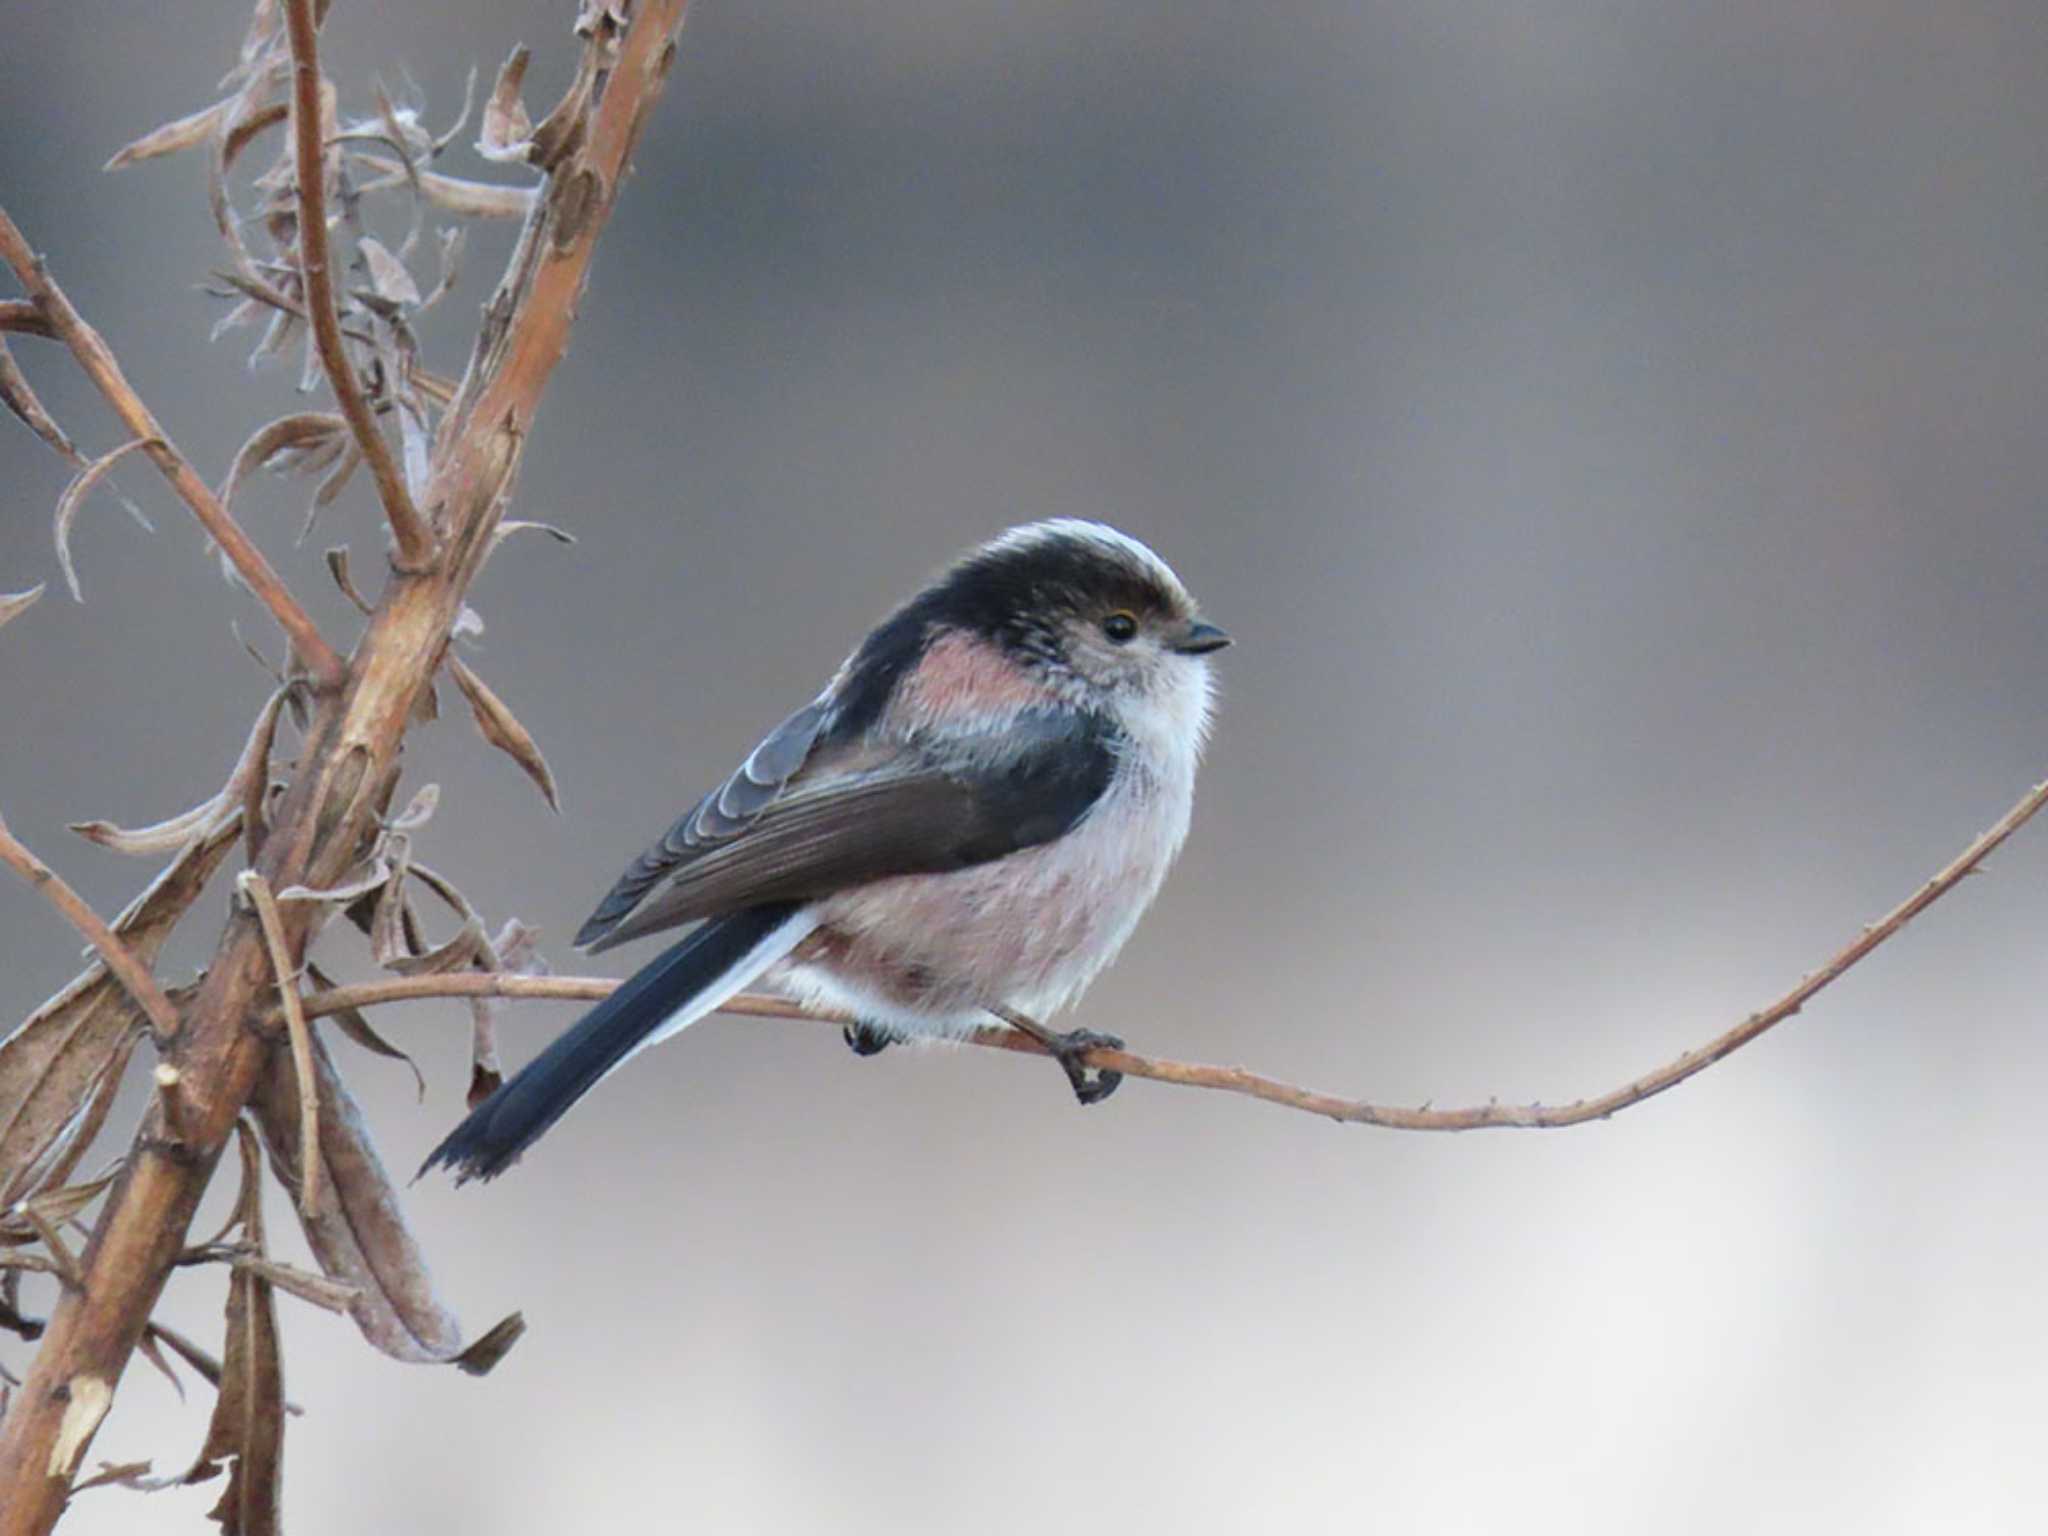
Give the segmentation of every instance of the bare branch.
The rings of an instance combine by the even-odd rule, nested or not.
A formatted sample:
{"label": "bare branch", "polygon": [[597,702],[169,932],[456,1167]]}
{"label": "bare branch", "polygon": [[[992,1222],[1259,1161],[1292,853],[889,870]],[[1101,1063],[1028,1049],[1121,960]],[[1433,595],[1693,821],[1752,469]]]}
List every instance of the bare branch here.
{"label": "bare branch", "polygon": [[[1182,1086],[1236,1093],[1343,1122],[1414,1131],[1459,1131],[1499,1128],[1563,1128],[1605,1118],[1663,1092],[1730,1055],[1794,1014],[1981,865],[1985,858],[2048,803],[2048,781],[2036,787],[1928,881],[1778,999],[1698,1049],[1603,1094],[1562,1105],[1496,1103],[1455,1109],[1389,1107],[1299,1087],[1240,1067],[1189,1063],[1101,1047],[1079,1058],[1090,1068]],[[307,1001],[307,1013],[317,1015],[391,1002],[439,997],[600,1000],[619,985],[610,978],[469,973],[404,977],[329,989]],[[719,1011],[729,1014],[814,1021],[844,1026],[858,1021],[850,1014],[808,1009],[785,997],[747,992],[733,998]],[[990,1027],[967,1036],[962,1043],[1028,1054],[1050,1054],[1046,1045],[1020,1029]]]}
{"label": "bare branch", "polygon": [[0,860],[45,894],[51,903],[89,942],[150,1021],[160,1044],[173,1040],[179,1032],[179,1015],[150,970],[62,878],[17,840],[0,817]]}
{"label": "bare branch", "polygon": [[298,1087],[300,1144],[305,1151],[299,1187],[299,1202],[302,1213],[309,1215],[319,1206],[323,1165],[319,1152],[319,1096],[307,1019],[302,1005],[296,969],[292,964],[282,918],[269,884],[260,873],[250,869],[238,877],[238,886],[248,897],[257,914],[277,982],[278,995],[287,1027]]}
{"label": "bare branch", "polygon": [[417,508],[389,446],[380,433],[348,355],[339,320],[329,262],[326,204],[326,155],[314,0],[286,0],[286,15],[294,67],[292,124],[295,141],[299,216],[297,247],[306,303],[318,351],[334,395],[373,474],[396,545],[396,564],[401,571],[416,572],[429,568],[435,556],[434,538]]}
{"label": "bare branch", "polygon": [[220,547],[248,587],[272,612],[315,679],[327,686],[337,685],[346,670],[342,661],[265,558],[182,455],[126,379],[108,345],[71,304],[6,212],[0,209],[0,256],[14,271],[55,336],[64,343],[134,438],[144,440],[146,453]]}

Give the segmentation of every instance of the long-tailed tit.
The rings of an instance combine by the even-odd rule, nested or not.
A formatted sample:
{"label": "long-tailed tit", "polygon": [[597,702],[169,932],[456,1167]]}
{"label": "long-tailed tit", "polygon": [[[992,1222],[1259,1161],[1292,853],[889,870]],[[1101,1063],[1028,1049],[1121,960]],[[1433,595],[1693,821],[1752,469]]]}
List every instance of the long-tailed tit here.
{"label": "long-tailed tit", "polygon": [[736,771],[630,865],[575,938],[592,952],[686,923],[699,925],[631,977],[470,1114],[428,1158],[464,1179],[501,1174],[588,1090],[644,1047],[675,1034],[758,982],[805,1002],[852,1013],[848,1042],[863,1055],[907,1037],[957,1037],[996,1021],[1030,1030],[1051,1047],[1084,1105],[1114,1089],[1114,1073],[1090,1078],[1078,1058],[1113,1036],[1045,1031],[1034,1023],[1072,1002],[1121,948],[1157,892],[1188,831],[1195,775],[1211,712],[1210,654],[1228,644],[1169,567],[1144,544],[1097,522],[1057,520],[1016,528],[966,556],[871,632],[818,697],[776,727]]}

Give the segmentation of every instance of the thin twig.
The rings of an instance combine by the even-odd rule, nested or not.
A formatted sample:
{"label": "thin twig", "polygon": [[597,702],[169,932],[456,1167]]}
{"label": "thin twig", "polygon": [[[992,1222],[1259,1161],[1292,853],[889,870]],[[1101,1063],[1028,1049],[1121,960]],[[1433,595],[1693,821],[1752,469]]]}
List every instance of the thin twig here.
{"label": "thin twig", "polygon": [[[2037,786],[1934,876],[1777,1000],[1703,1046],[1603,1094],[1562,1105],[1496,1103],[1452,1109],[1387,1107],[1307,1089],[1237,1067],[1190,1063],[1098,1047],[1079,1058],[1089,1067],[1177,1085],[1236,1093],[1343,1122],[1414,1131],[1460,1131],[1495,1128],[1562,1128],[1605,1118],[1663,1092],[1730,1055],[1794,1014],[1981,865],[1984,859],[2048,803],[2048,781]],[[307,1012],[319,1015],[395,1001],[435,997],[485,997],[598,1000],[619,985],[609,978],[470,973],[398,978],[329,989],[307,1001]],[[857,1022],[851,1015],[805,1009],[789,999],[766,994],[740,994],[720,1011],[740,1015],[811,1020],[839,1025]],[[1030,1054],[1049,1055],[1046,1045],[1016,1029],[987,1028],[966,1036],[963,1043]]]}
{"label": "thin twig", "polygon": [[288,1032],[299,1095],[300,1123],[300,1170],[299,1207],[308,1217],[317,1210],[321,1178],[318,1092],[307,1016],[301,1002],[296,969],[292,966],[282,918],[269,883],[260,873],[249,869],[238,878],[238,884],[255,909],[277,980],[278,994]]}
{"label": "thin twig", "polygon": [[325,195],[326,158],[314,0],[287,0],[286,16],[294,68],[292,111],[299,216],[297,247],[306,304],[320,358],[337,401],[372,472],[396,543],[396,567],[409,573],[425,570],[434,560],[434,539],[416,507],[397,463],[365,399],[342,334],[331,278]]}
{"label": "thin twig", "polygon": [[276,618],[314,678],[324,686],[336,686],[345,674],[345,665],[269,563],[174,444],[125,377],[111,349],[70,302],[4,209],[0,209],[0,257],[12,268],[57,339],[61,339],[134,438],[146,440],[148,456],[224,552],[244,582]]}
{"label": "thin twig", "polygon": [[25,300],[0,300],[0,331],[39,336],[48,339],[55,339],[56,333],[48,320],[33,302]]}
{"label": "thin twig", "polygon": [[179,1033],[179,1014],[150,970],[61,877],[17,840],[0,817],[0,859],[43,893],[50,902],[90,943],[152,1025],[159,1046],[167,1044]]}
{"label": "thin twig", "polygon": [[185,1145],[189,1138],[182,1086],[182,1075],[177,1067],[168,1062],[160,1062],[154,1069],[153,1078],[167,1134],[174,1144]]}

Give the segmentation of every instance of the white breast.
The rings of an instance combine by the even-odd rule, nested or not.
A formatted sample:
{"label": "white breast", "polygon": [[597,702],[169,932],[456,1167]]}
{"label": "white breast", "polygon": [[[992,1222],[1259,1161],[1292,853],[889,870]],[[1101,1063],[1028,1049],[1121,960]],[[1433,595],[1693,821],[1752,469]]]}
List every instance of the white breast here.
{"label": "white breast", "polygon": [[996,1002],[1040,1019],[1069,1006],[1120,950],[1160,888],[1189,831],[1197,754],[1208,708],[1207,668],[1186,667],[1184,684],[1123,714],[1128,747],[1102,797],[1069,832],[1049,843],[954,873],[892,877],[818,902],[819,946],[778,966],[768,980],[813,1004],[852,1011],[866,1021],[901,1034],[957,1035],[990,1023],[985,1007]]}

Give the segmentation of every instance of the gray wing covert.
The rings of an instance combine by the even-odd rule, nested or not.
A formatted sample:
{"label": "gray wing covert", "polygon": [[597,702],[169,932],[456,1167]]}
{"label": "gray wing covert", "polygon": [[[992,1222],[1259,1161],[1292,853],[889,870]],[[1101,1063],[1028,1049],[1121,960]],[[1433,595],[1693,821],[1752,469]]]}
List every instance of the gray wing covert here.
{"label": "gray wing covert", "polygon": [[721,787],[704,797],[659,840],[632,862],[575,936],[576,947],[600,946],[670,872],[705,849],[739,835],[782,791],[811,755],[831,706],[823,696],[787,718],[764,738]]}

